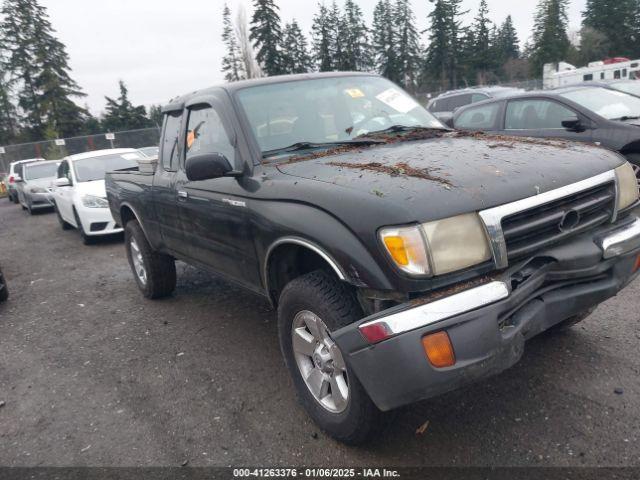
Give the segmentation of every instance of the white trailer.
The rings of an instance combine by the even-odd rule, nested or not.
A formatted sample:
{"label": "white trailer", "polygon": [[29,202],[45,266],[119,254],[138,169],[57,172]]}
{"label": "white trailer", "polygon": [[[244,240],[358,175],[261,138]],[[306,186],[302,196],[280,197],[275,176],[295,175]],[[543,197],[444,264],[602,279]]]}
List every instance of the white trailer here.
{"label": "white trailer", "polygon": [[578,68],[568,63],[564,62],[545,64],[543,71],[543,88],[548,89],[577,84],[581,82],[626,79],[640,79],[640,60],[631,60],[624,58],[616,58],[603,61],[591,62],[585,67]]}

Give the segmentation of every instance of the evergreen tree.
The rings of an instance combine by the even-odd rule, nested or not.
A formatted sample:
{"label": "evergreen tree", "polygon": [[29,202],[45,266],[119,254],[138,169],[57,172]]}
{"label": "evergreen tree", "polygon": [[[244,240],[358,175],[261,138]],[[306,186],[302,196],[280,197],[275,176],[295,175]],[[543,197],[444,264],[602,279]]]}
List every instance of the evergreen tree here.
{"label": "evergreen tree", "polygon": [[283,32],[283,40],[282,67],[283,73],[291,74],[308,73],[311,69],[311,59],[308,50],[307,40],[297,22],[294,20],[286,25]]}
{"label": "evergreen tree", "polygon": [[102,126],[104,130],[111,132],[148,128],[154,126],[147,116],[146,110],[144,106],[134,106],[128,96],[128,90],[123,81],[119,81],[120,95],[118,99],[113,99],[105,96],[107,103],[104,117],[102,121]]}
{"label": "evergreen tree", "polygon": [[536,11],[533,35],[533,42],[531,56],[531,61],[532,75],[541,77],[544,64],[557,62],[565,60],[569,51],[570,43],[567,34],[567,10],[568,0],[540,0]]}
{"label": "evergreen tree", "polygon": [[333,69],[341,71],[348,70],[348,60],[345,45],[346,29],[340,9],[335,0],[333,0],[331,6],[328,10],[328,14],[327,18],[329,29],[331,33],[331,48],[333,59]]}
{"label": "evergreen tree", "polygon": [[49,21],[46,9],[38,4],[37,0],[5,0],[1,11],[0,36],[2,43],[0,47],[7,53],[4,66],[11,82],[15,87],[19,106],[24,115],[23,122],[31,139],[43,139],[46,130],[50,135],[56,134],[60,137],[74,135],[81,129],[88,113],[73,102],[72,98],[84,96],[76,82],[70,76],[69,59],[64,45],[56,39],[54,31]]}
{"label": "evergreen tree", "polygon": [[222,40],[226,49],[226,53],[222,60],[222,71],[225,75],[225,80],[229,82],[238,81],[245,78],[244,66],[242,60],[242,55],[240,49],[234,30],[231,18],[231,11],[225,2],[223,10],[223,27]]}
{"label": "evergreen tree", "polygon": [[478,84],[485,84],[488,79],[488,74],[497,67],[495,52],[492,47],[492,30],[493,26],[488,17],[488,8],[486,0],[481,0],[477,16],[475,18],[472,28],[473,33],[472,64],[476,79]]}
{"label": "evergreen tree", "polygon": [[314,15],[312,29],[313,57],[316,63],[317,67],[321,72],[334,71],[334,43],[332,26],[330,21],[328,8],[323,4],[318,4],[318,12]]}
{"label": "evergreen tree", "polygon": [[603,34],[608,41],[608,50],[605,55],[612,57],[617,56],[631,56],[635,57],[640,53],[637,49],[638,37],[637,39],[638,19],[637,14],[640,2],[636,0],[587,0],[585,10],[583,14],[583,25]]}
{"label": "evergreen tree", "polygon": [[256,58],[262,69],[269,76],[277,75],[282,73],[281,62],[280,42],[282,37],[281,22],[278,12],[279,8],[273,0],[254,0],[254,13],[251,21],[250,38],[252,40],[257,51]]}
{"label": "evergreen tree", "polygon": [[444,89],[457,87],[459,69],[458,56],[460,52],[460,44],[461,24],[459,17],[464,13],[460,9],[461,0],[431,0],[434,4],[434,9],[428,16],[430,25],[429,32],[429,44],[425,67],[423,75],[425,79],[437,80],[440,87]]}
{"label": "evergreen tree", "polygon": [[397,77],[405,88],[412,89],[416,86],[417,80],[419,74],[421,50],[419,36],[415,23],[415,17],[411,5],[410,0],[397,0],[393,10],[393,25],[395,26],[397,43],[397,57],[396,61]]}
{"label": "evergreen tree", "polygon": [[511,59],[516,59],[520,57],[520,42],[510,14],[508,16],[500,27],[497,33],[496,43],[497,51],[499,52],[501,64]]}
{"label": "evergreen tree", "polygon": [[6,61],[5,54],[0,44],[0,145],[6,145],[13,142],[17,133],[18,126],[17,119],[17,112],[12,99],[12,87],[6,72],[5,61]]}
{"label": "evergreen tree", "polygon": [[363,12],[354,0],[346,0],[344,7],[344,15],[342,21],[342,33],[344,36],[344,61],[341,69],[349,71],[367,71],[373,68],[372,52],[369,43],[369,32],[364,20]]}
{"label": "evergreen tree", "polygon": [[398,61],[396,49],[398,43],[397,36],[397,32],[394,26],[394,14],[393,7],[390,0],[379,0],[374,10],[373,25],[373,47],[375,58],[375,64],[379,73],[392,81],[401,82],[402,80],[399,76]]}

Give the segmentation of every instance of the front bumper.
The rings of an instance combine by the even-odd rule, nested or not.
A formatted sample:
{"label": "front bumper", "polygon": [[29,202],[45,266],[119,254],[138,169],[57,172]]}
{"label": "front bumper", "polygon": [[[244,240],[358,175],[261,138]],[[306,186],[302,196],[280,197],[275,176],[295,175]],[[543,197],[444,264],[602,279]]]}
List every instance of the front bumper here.
{"label": "front bumper", "polygon": [[[618,225],[605,227],[543,251],[537,256],[479,282],[453,287],[379,313],[335,332],[333,336],[360,381],[376,405],[382,410],[388,410],[449,391],[500,372],[515,364],[523,354],[525,341],[564,320],[581,313],[615,295],[637,275],[637,261],[640,250],[640,219],[632,215]],[[452,367],[434,368],[426,357],[421,340],[424,336],[439,331],[447,331],[454,350],[456,362]],[[359,330],[362,325],[377,324],[393,337],[374,345],[369,344]]]}
{"label": "front bumper", "polygon": [[43,208],[53,208],[54,206],[53,194],[49,192],[47,193],[26,193],[25,198],[26,202],[30,205],[33,210]]}
{"label": "front bumper", "polygon": [[88,208],[81,205],[76,207],[77,209],[78,215],[86,236],[97,236],[117,234],[123,232],[123,230],[114,220],[109,208]]}

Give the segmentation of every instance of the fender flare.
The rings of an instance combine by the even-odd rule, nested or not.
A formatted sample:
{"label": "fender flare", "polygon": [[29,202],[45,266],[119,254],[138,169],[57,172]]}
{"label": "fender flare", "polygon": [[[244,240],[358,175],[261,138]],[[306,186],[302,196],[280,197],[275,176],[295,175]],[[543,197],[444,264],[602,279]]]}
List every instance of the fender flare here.
{"label": "fender flare", "polygon": [[326,261],[328,265],[332,268],[341,281],[347,281],[347,276],[345,272],[336,260],[328,253],[324,249],[312,242],[303,238],[292,236],[288,236],[280,238],[272,243],[267,250],[263,264],[262,273],[265,291],[269,296],[269,261],[273,252],[280,246],[288,244],[301,246],[310,250],[317,254]]}

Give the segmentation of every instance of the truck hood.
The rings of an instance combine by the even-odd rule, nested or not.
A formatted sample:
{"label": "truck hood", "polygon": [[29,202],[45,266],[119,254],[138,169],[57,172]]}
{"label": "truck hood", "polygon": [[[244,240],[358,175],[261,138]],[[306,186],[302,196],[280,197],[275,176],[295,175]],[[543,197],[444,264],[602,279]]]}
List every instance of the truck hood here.
{"label": "truck hood", "polygon": [[325,182],[377,197],[388,204],[393,203],[406,214],[410,212],[414,221],[425,221],[488,208],[508,203],[568,185],[618,167],[625,161],[621,156],[601,148],[574,143],[527,138],[454,133],[427,140],[401,142],[333,155],[295,159],[278,165],[278,170],[284,174],[319,182]]}
{"label": "truck hood", "polygon": [[75,188],[77,194],[82,195],[90,195],[103,198],[106,198],[106,194],[105,181],[103,180],[95,180],[97,181],[85,182],[76,183]]}

